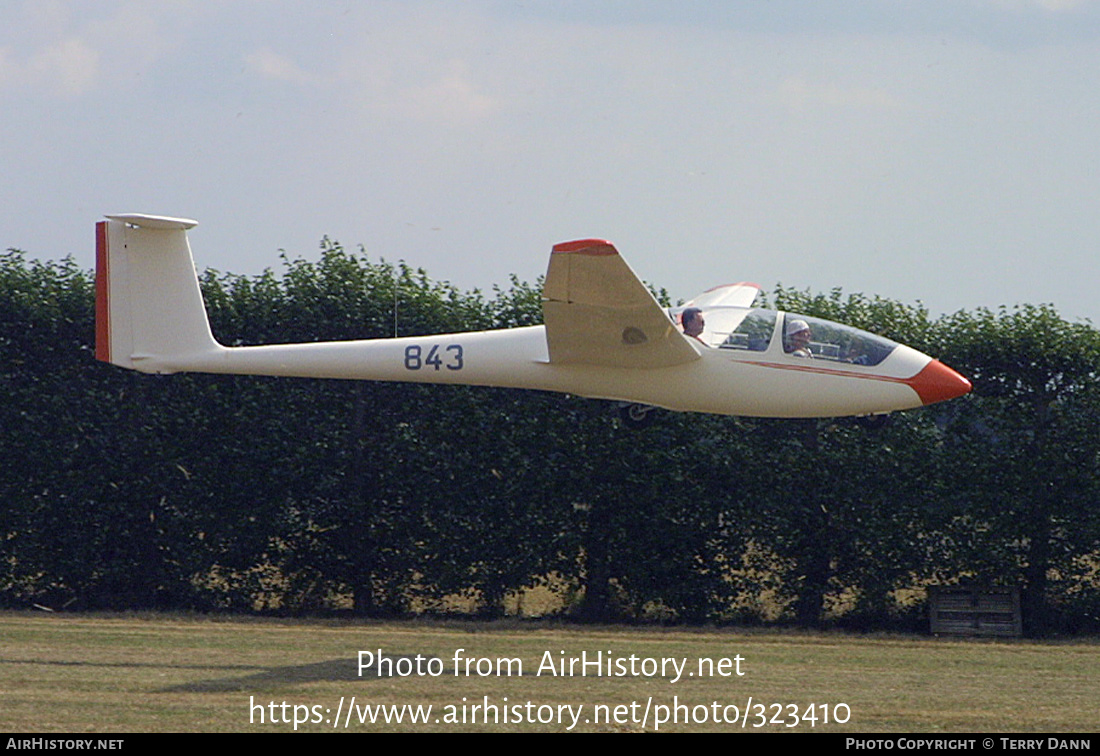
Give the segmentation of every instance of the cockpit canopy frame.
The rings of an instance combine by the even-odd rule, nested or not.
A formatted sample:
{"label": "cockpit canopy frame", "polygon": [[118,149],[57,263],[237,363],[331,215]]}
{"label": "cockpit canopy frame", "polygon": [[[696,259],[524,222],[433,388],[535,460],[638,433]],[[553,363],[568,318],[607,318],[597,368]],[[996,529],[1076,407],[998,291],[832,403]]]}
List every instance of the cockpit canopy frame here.
{"label": "cockpit canopy frame", "polygon": [[[704,318],[704,330],[697,338],[709,347],[730,351],[734,355],[772,352],[794,357],[808,357],[851,365],[874,366],[884,361],[898,346],[896,342],[850,326],[810,316],[761,308],[716,306],[700,308]],[[810,338],[803,351],[795,342],[795,333],[809,328]],[[675,322],[680,323],[685,306],[668,310]]]}

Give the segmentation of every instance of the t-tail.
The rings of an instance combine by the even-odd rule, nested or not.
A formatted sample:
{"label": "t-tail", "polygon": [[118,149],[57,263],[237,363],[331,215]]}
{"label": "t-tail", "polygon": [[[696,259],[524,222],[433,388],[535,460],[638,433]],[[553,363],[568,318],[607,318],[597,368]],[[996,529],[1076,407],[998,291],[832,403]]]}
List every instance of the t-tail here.
{"label": "t-tail", "polygon": [[102,361],[145,372],[171,373],[198,359],[208,358],[223,349],[213,338],[206,313],[186,232],[197,224],[193,220],[148,215],[128,214],[107,216],[107,220],[98,222],[96,232],[96,358]]}

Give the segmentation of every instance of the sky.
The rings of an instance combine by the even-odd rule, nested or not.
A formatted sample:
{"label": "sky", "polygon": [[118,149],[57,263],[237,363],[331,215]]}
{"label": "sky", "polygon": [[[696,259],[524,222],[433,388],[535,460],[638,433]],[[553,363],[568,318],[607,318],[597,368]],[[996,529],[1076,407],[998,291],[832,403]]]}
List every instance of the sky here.
{"label": "sky", "polygon": [[835,288],[927,306],[934,314],[1021,303],[1052,303],[1067,320],[1100,320],[1100,0],[861,0],[740,2],[624,0],[157,0],[5,0],[0,6],[0,248],[22,248],[32,257],[94,264],[94,221],[109,213],[149,213],[197,219],[190,238],[198,267],[251,275],[281,265],[280,254],[316,260],[323,236],[377,259],[403,260],[467,291],[543,275],[553,243],[587,237],[610,239],[641,278],[683,300],[717,284],[743,280],[826,292]]}

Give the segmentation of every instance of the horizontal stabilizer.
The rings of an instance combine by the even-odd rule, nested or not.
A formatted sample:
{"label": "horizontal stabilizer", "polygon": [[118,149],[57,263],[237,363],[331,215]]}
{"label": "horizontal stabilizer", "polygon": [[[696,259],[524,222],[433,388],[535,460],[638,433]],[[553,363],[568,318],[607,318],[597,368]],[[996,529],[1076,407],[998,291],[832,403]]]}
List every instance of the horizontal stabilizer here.
{"label": "horizontal stabilizer", "polygon": [[139,214],[126,214],[124,215],[108,215],[107,218],[141,228],[161,230],[181,230],[185,231],[196,226],[198,221],[188,219]]}

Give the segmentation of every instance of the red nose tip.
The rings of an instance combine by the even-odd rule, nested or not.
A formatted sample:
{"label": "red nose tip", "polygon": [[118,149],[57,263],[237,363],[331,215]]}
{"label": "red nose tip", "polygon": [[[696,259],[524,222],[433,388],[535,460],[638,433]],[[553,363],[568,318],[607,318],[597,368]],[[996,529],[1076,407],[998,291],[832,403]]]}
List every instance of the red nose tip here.
{"label": "red nose tip", "polygon": [[972,386],[969,380],[934,358],[929,364],[916,375],[906,381],[917,393],[923,404],[927,405],[965,395],[971,391]]}

